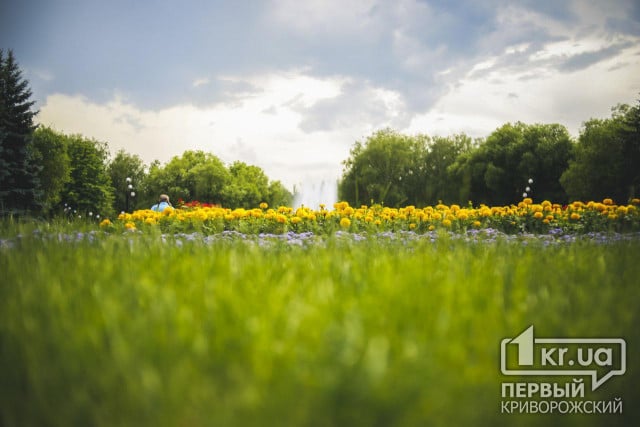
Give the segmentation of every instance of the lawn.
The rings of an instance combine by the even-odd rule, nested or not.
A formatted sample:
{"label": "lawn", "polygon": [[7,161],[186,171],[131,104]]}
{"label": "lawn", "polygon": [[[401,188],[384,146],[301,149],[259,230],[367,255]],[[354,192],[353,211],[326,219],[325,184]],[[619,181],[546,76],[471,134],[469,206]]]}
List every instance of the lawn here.
{"label": "lawn", "polygon": [[[502,238],[473,242],[440,232],[434,239],[341,233],[297,239],[261,238],[233,234],[211,240],[201,236],[135,232],[67,234],[48,230],[44,233],[23,233],[0,246],[0,426],[291,426],[542,425],[558,423],[573,425],[638,425],[640,318],[640,238],[605,243],[587,238],[549,245],[533,237],[525,241]],[[538,337],[621,337],[627,340],[627,373],[613,378],[592,393],[587,383],[588,399],[608,401],[620,396],[624,403],[623,415],[518,415],[501,413],[501,382],[514,380],[500,375],[500,340],[515,336],[533,323]]]}

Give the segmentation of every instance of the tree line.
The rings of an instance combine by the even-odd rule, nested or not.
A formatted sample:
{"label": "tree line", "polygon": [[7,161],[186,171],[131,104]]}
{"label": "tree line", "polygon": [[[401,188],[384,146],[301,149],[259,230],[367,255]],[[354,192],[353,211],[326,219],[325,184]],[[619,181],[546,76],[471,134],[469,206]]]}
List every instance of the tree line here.
{"label": "tree line", "polygon": [[139,156],[120,150],[111,159],[108,143],[78,135],[66,135],[48,127],[35,125],[34,119],[37,114],[33,109],[32,93],[11,51],[0,51],[0,215],[52,215],[63,212],[81,215],[92,214],[106,216],[122,211],[148,207],[156,201],[159,193],[171,194],[172,200],[199,201],[237,207],[254,207],[263,201],[275,206],[291,204],[293,196],[280,181],[271,181],[260,167],[237,161],[227,166],[215,155],[201,151],[187,151],[164,164],[156,161],[147,167]]}
{"label": "tree line", "polygon": [[378,203],[395,207],[403,205],[431,205],[442,203],[502,205],[514,203],[525,197],[562,203],[577,200],[601,200],[609,197],[622,204],[640,194],[640,101],[636,106],[620,105],[613,108],[611,117],[606,119],[590,119],[584,123],[577,139],[572,138],[565,127],[559,124],[540,124],[508,123],[500,127],[485,138],[473,139],[464,134],[442,137],[430,137],[426,135],[409,136],[390,129],[385,129],[374,133],[363,142],[356,142],[344,164],[343,174],[339,184],[339,198],[354,205]]}
{"label": "tree line", "polygon": [[263,201],[272,205],[289,204],[293,195],[278,181],[271,181],[260,167],[237,161],[227,167],[218,157],[203,151],[185,151],[182,155],[173,157],[165,164],[155,161],[147,166],[139,156],[120,150],[110,159],[108,144],[76,135],[65,135],[47,127],[38,127],[32,134],[32,144],[41,161],[39,175],[41,182],[46,183],[46,197],[41,199],[43,212],[51,214],[65,209],[84,213],[97,212],[108,214],[147,208],[157,201],[158,196],[163,193],[169,194],[174,204],[180,200],[189,201],[198,201],[236,207],[254,207]]}

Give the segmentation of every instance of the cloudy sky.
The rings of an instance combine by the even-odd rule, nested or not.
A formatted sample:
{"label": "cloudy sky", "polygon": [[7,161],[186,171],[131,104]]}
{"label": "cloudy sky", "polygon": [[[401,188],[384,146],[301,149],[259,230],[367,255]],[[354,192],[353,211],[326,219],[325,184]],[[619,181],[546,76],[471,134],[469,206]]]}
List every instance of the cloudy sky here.
{"label": "cloudy sky", "polygon": [[9,0],[0,3],[0,48],[13,49],[31,87],[39,110],[38,121],[66,133],[79,133],[108,143],[113,153],[122,148],[149,163],[155,159],[164,162],[190,148],[212,152],[228,164],[236,159],[261,166],[272,179],[280,179],[289,189],[301,184],[309,191],[319,191],[321,181],[335,182],[353,143],[386,126],[410,134],[447,135],[462,132],[474,137],[483,137],[505,122],[562,123],[576,137],[583,121],[593,117],[609,117],[611,107],[619,103],[633,103],[640,95],[640,3],[636,0],[484,0],[452,1],[442,0],[170,0],[148,1],[120,0]]}

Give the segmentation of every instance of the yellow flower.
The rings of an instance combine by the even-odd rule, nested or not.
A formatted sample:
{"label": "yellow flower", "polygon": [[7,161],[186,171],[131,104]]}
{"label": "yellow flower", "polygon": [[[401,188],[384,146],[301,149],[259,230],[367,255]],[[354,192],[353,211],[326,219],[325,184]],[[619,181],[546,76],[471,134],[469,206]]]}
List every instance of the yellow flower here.
{"label": "yellow flower", "polygon": [[442,224],[446,227],[450,227],[452,223],[451,222],[449,219],[444,219],[442,222]]}
{"label": "yellow flower", "polygon": [[99,223],[100,227],[107,227],[112,225],[111,221],[109,219],[105,219]]}
{"label": "yellow flower", "polygon": [[582,217],[577,213],[573,212],[572,214],[571,212],[570,219],[573,220],[578,220]]}
{"label": "yellow flower", "polygon": [[261,202],[263,203],[260,203],[259,207],[264,210],[268,208],[268,204],[265,202]]}
{"label": "yellow flower", "polygon": [[409,226],[410,229],[412,230],[416,228],[416,224],[414,223],[410,223]]}
{"label": "yellow flower", "polygon": [[429,231],[431,231],[435,230],[435,226],[434,225],[430,225],[428,228]]}
{"label": "yellow flower", "polygon": [[473,222],[473,226],[477,228],[479,228],[481,226],[481,222],[477,220]]}
{"label": "yellow flower", "polygon": [[238,219],[246,217],[248,214],[248,212],[243,208],[238,208],[233,211],[232,211],[231,215],[235,218]]}
{"label": "yellow flower", "polygon": [[135,230],[136,228],[135,224],[132,222],[129,222],[125,223],[125,228],[128,230]]}
{"label": "yellow flower", "polygon": [[293,216],[295,217],[292,217],[290,221],[291,221],[292,224],[297,224],[301,222],[302,220],[303,219],[298,216]]}
{"label": "yellow flower", "polygon": [[613,205],[613,200],[610,198],[605,198],[602,203],[605,205]]}
{"label": "yellow flower", "polygon": [[340,220],[340,226],[344,228],[346,228],[350,227],[351,223],[351,222],[348,218],[344,217]]}
{"label": "yellow flower", "polygon": [[543,218],[543,213],[538,211],[534,213],[534,218],[539,219]]}

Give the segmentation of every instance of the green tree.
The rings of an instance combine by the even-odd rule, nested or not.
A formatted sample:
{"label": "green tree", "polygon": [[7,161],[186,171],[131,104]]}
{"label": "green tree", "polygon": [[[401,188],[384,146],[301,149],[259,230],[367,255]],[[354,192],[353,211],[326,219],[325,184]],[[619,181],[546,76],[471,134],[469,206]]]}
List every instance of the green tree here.
{"label": "green tree", "polygon": [[[116,212],[126,211],[128,203],[129,210],[133,210],[138,205],[137,201],[144,197],[143,192],[145,185],[146,175],[144,161],[137,155],[131,155],[121,148],[108,164],[107,169],[111,181],[114,202],[113,207]],[[132,191],[136,196],[131,196]]]}
{"label": "green tree", "polygon": [[485,198],[489,191],[486,186],[484,177],[487,166],[486,161],[480,154],[479,146],[483,144],[484,140],[476,140],[476,146],[467,152],[461,153],[449,167],[448,172],[457,189],[453,191],[452,197],[460,203],[468,201],[482,202]]}
{"label": "green tree", "polygon": [[624,142],[623,153],[623,181],[628,187],[628,198],[637,198],[640,194],[640,166],[640,98],[634,107],[627,109],[624,114],[622,132]]}
{"label": "green tree", "polygon": [[424,159],[423,181],[420,186],[423,190],[421,201],[427,204],[433,205],[441,201],[445,203],[460,203],[459,185],[452,172],[451,168],[460,155],[471,150],[473,143],[472,139],[464,134],[459,134],[447,137],[434,137],[427,145],[427,150]]}
{"label": "green tree", "polygon": [[268,193],[267,191],[266,201],[269,205],[273,207],[284,206],[290,206],[293,201],[293,196],[291,192],[279,181],[271,181],[269,184]]}
{"label": "green tree", "polygon": [[612,118],[604,119],[592,119],[584,123],[574,153],[574,159],[562,176],[561,182],[571,199],[586,200],[590,199],[599,200],[609,197],[620,203],[626,202],[629,198],[637,195],[640,188],[640,137],[639,131],[640,125],[639,113],[640,105],[633,107],[626,105],[619,105],[613,109]]}
{"label": "green tree", "polygon": [[530,195],[540,201],[545,199],[561,202],[566,200],[566,195],[559,182],[561,175],[567,167],[571,154],[572,142],[567,130],[560,124],[540,124],[528,125],[518,122],[514,124],[508,123],[495,130],[487,139],[469,152],[461,154],[449,170],[460,188],[459,194],[462,199],[467,198],[475,203],[484,203],[494,205],[512,204],[523,197],[529,179],[534,179]]}
{"label": "green tree", "polygon": [[180,156],[175,156],[164,166],[157,162],[151,163],[145,187],[145,193],[153,197],[148,203],[154,201],[159,194],[166,193],[174,200],[182,199],[186,201],[192,201],[197,200],[202,202],[217,203],[222,203],[222,192],[230,178],[229,172],[220,159],[212,154],[199,151],[186,151]]}
{"label": "green tree", "polygon": [[67,152],[67,137],[59,133],[48,127],[39,126],[33,134],[33,141],[34,159],[40,167],[38,173],[38,177],[42,190],[42,201],[43,208],[46,213],[50,213],[59,205],[65,185],[70,180],[71,164],[69,156]]}
{"label": "green tree", "polygon": [[238,161],[234,162],[228,169],[216,155],[200,151],[186,151],[180,156],[175,156],[164,166],[157,162],[151,164],[145,184],[145,193],[153,195],[153,201],[161,193],[169,194],[174,202],[179,199],[221,204],[230,207],[240,207],[251,208],[256,207],[263,201],[272,205],[290,203],[292,196],[279,182],[271,182],[261,168]]}
{"label": "green tree", "polygon": [[231,178],[228,184],[223,191],[223,197],[224,205],[230,207],[236,207],[251,208],[256,207],[262,202],[268,202],[269,192],[269,179],[261,168],[253,165],[249,165],[240,161],[236,161],[229,167],[229,171]]}
{"label": "green tree", "polygon": [[169,195],[174,202],[179,199],[190,200],[189,190],[182,186],[180,175],[171,176],[166,169],[166,165],[163,165],[157,160],[151,163],[149,167],[149,171],[145,182],[143,195],[138,201],[143,207],[147,208],[156,203],[159,195],[165,193]]}
{"label": "green tree", "polygon": [[424,167],[421,160],[425,158],[427,137],[423,135],[412,137],[401,134],[390,129],[385,129],[375,133],[366,140],[364,144],[358,141],[354,144],[349,157],[344,163],[343,175],[338,187],[339,198],[357,206],[363,203],[380,203],[390,206],[399,206],[405,204],[415,204],[419,202],[420,192],[416,190],[417,183],[421,182],[423,178],[422,174]]}
{"label": "green tree", "polygon": [[[528,148],[524,137],[525,124],[519,122],[515,124],[507,123],[492,133],[481,148],[486,159],[486,168],[484,178],[486,186],[490,191],[488,202],[492,204],[511,204],[519,198],[522,192],[522,183],[526,182],[532,173],[533,165],[529,165],[522,160]],[[522,172],[518,169],[521,165],[525,165],[526,171]]]}
{"label": "green tree", "polygon": [[215,203],[220,203],[224,198],[225,187],[228,183],[230,179],[229,173],[225,166],[219,158],[211,154],[207,154],[204,160],[190,169],[187,175],[188,179],[192,186],[192,193],[194,199],[202,201],[209,201]]}
{"label": "green tree", "polygon": [[[547,200],[559,203],[564,203],[568,202],[568,197],[560,182],[560,178],[568,166],[573,153],[573,143],[570,135],[564,126],[557,124],[536,124],[525,127],[524,138],[528,145],[528,150],[523,155],[518,169],[522,177],[526,176],[534,180],[528,195],[539,201]],[[520,189],[525,186],[526,181],[519,181]]]}
{"label": "green tree", "polygon": [[90,212],[94,214],[99,214],[104,217],[112,214],[113,194],[111,182],[106,165],[108,157],[108,149],[107,144],[91,139],[87,139],[80,135],[67,136],[67,147],[71,165],[70,181],[66,183],[62,196],[62,201],[70,208],[76,211],[80,215],[86,215]]}
{"label": "green tree", "polygon": [[25,214],[40,209],[39,202],[41,192],[37,176],[38,168],[35,162],[31,138],[35,127],[32,119],[38,113],[32,110],[35,101],[31,101],[32,94],[27,81],[22,77],[22,73],[11,50],[6,54],[0,49],[0,214]]}

